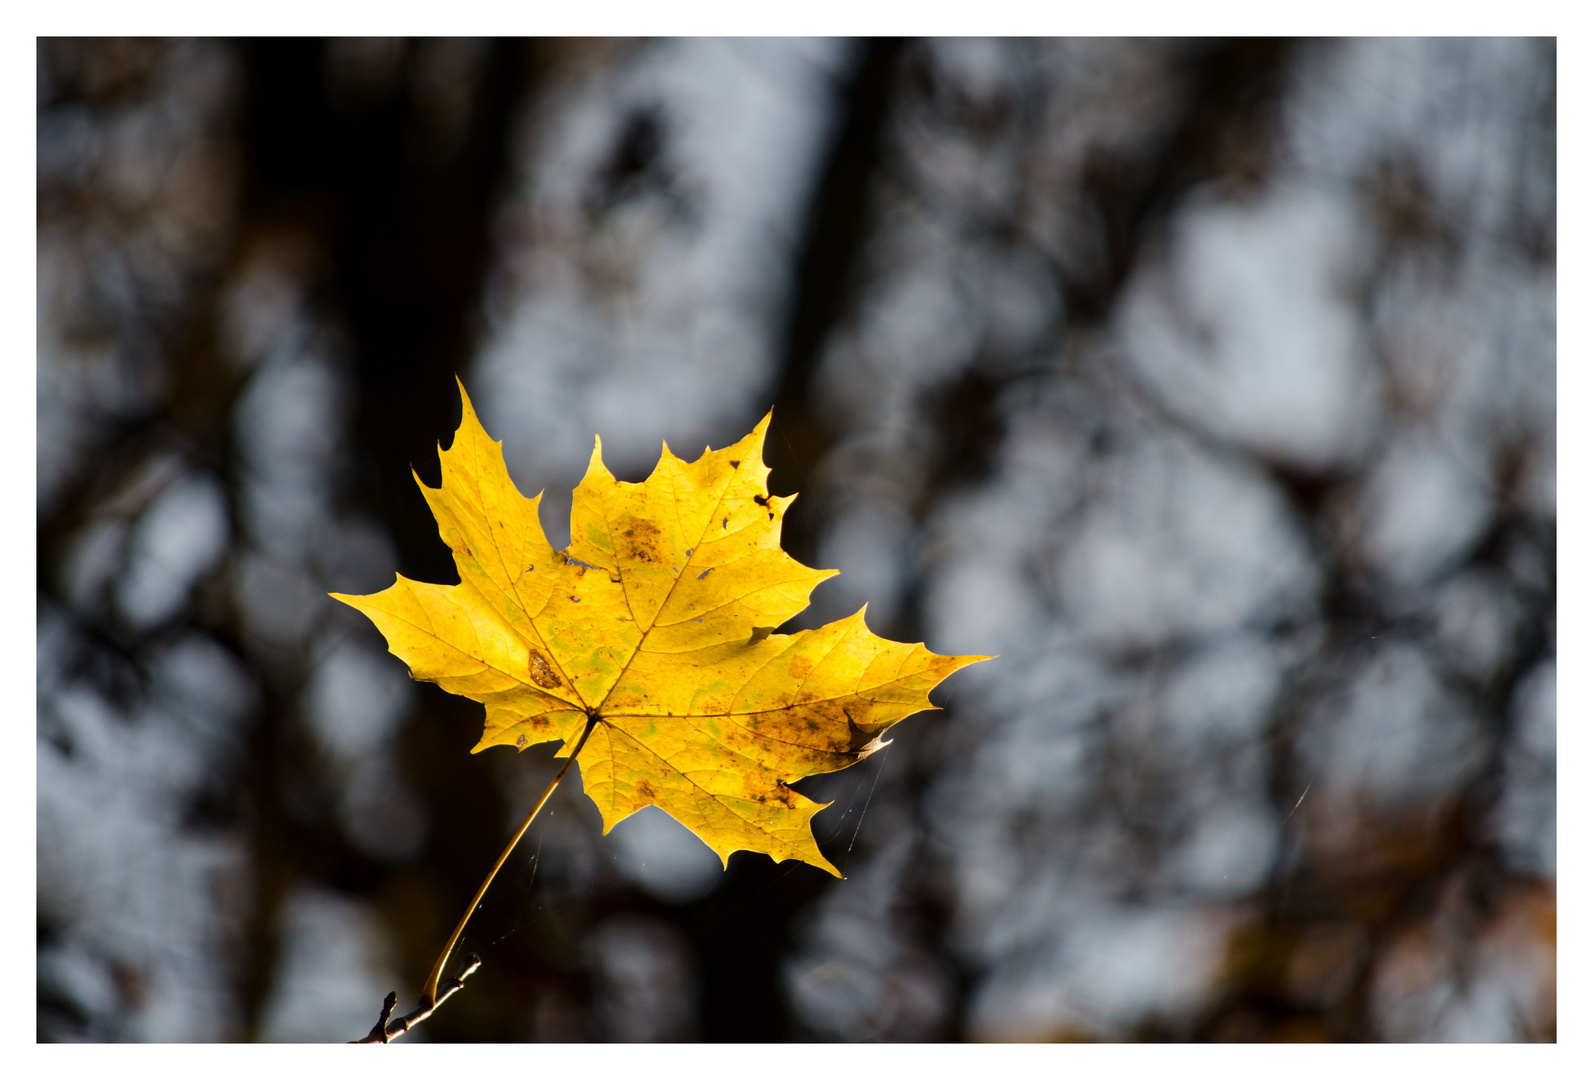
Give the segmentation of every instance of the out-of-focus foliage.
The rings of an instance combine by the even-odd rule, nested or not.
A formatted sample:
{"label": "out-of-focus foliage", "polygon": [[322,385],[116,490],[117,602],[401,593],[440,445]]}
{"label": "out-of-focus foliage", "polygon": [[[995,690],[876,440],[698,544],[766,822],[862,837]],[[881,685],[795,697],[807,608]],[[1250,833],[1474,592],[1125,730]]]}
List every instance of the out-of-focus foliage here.
{"label": "out-of-focus foliage", "polygon": [[[460,943],[486,963],[417,1037],[434,1039],[1554,1039],[1556,1029],[1555,46],[1551,40],[1270,41],[40,42],[38,95],[39,1037],[46,1039],[350,1039],[367,1030],[388,988],[409,998],[484,868],[556,765],[548,749],[471,758],[480,708],[404,678],[369,625],[324,597],[452,573],[408,466],[435,483],[434,448],[458,424],[452,373],[463,373],[521,482],[564,494],[580,480],[593,430],[621,479],[641,479],[659,443],[728,445],[773,403],[770,489],[805,493],[784,518],[784,545],[800,562],[841,568],[788,633],[868,607],[873,630],[943,652],[996,653],[858,770],[803,780],[821,850],[848,878],[741,854],[728,864],[655,808],[630,816],[600,843],[601,815],[561,792]],[[555,549],[568,538],[560,497],[543,521]]]}

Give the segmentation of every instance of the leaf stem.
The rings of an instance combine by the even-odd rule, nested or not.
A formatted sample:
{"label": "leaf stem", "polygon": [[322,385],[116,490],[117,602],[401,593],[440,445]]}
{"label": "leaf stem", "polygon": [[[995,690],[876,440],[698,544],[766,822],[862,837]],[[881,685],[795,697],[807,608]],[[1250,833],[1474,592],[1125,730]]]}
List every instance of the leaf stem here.
{"label": "leaf stem", "polygon": [[437,992],[442,973],[451,952],[494,878],[573,764],[599,719],[593,712],[588,717],[584,730],[568,758],[547,787],[484,879],[436,961],[422,990],[421,1003],[424,1008],[431,1009],[438,1003]]}

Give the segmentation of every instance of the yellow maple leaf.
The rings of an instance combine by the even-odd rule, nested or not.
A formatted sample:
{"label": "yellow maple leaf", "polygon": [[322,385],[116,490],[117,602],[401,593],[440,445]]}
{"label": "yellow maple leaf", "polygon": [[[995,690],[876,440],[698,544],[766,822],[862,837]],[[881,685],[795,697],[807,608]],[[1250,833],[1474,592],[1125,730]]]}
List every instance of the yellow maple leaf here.
{"label": "yellow maple leaf", "polygon": [[436,585],[399,578],[391,588],[368,596],[332,595],[369,616],[414,676],[486,705],[484,735],[474,750],[563,740],[559,756],[579,755],[583,785],[602,813],[604,832],[644,806],[656,805],[699,836],[725,861],[737,849],[804,861],[840,876],[815,843],[809,819],[823,807],[788,786],[802,777],[845,768],[884,745],[881,735],[901,718],[933,707],[927,693],[951,672],[986,657],[951,657],[879,638],[865,627],[864,611],[817,629],[777,635],[772,630],[806,607],[813,587],[836,572],[806,568],[779,548],[782,517],[796,496],[770,496],[762,450],[768,415],[739,443],[687,463],[664,447],[658,465],[643,484],[618,482],[602,463],[600,438],[572,502],[570,546],[555,552],[540,527],[537,498],[524,498],[508,476],[501,448],[482,428],[461,384],[463,419],[449,450],[440,449],[441,487],[420,485],[458,566],[459,585]]}

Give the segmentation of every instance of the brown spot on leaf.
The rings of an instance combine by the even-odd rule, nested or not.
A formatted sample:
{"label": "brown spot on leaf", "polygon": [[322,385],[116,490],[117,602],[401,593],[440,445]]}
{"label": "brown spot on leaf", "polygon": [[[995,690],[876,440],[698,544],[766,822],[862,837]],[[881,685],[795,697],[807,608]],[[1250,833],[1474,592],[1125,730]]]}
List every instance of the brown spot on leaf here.
{"label": "brown spot on leaf", "polygon": [[529,651],[528,668],[532,680],[538,685],[545,689],[555,689],[563,685],[557,674],[544,656],[536,648]]}
{"label": "brown spot on leaf", "polygon": [[661,552],[660,530],[653,522],[641,519],[633,519],[631,526],[624,531],[616,555],[622,560],[627,558],[650,563],[663,563],[664,558]]}
{"label": "brown spot on leaf", "polygon": [[813,662],[806,657],[798,656],[789,661],[787,672],[791,679],[801,682],[809,676],[813,668]]}

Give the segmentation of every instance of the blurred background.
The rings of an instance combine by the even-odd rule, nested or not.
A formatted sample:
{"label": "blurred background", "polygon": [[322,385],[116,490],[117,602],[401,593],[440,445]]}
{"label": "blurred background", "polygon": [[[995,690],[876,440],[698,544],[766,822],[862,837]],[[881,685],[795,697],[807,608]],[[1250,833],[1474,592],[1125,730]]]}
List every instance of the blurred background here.
{"label": "blurred background", "polygon": [[40,40],[37,56],[37,1019],[39,1040],[348,1040],[368,1032],[389,989],[406,1011],[468,897],[553,769],[552,745],[472,754],[482,706],[411,681],[370,623],[324,594],[457,578],[409,469],[431,484],[458,417],[457,372],[558,546],[594,431],[621,479],[642,479],[665,439],[683,451],[734,441],[773,404],[772,489],[799,492],[785,546],[805,564],[840,569],[794,626],[817,625],[867,604],[876,633],[1000,659],[954,676],[885,751],[846,772],[806,780],[822,848],[848,877],[741,852],[728,868],[667,815],[648,809],[601,838],[597,809],[566,783],[499,878],[460,945],[484,966],[411,1040],[1553,1040],[1556,1036],[1556,50],[1547,40],[344,40]]}

